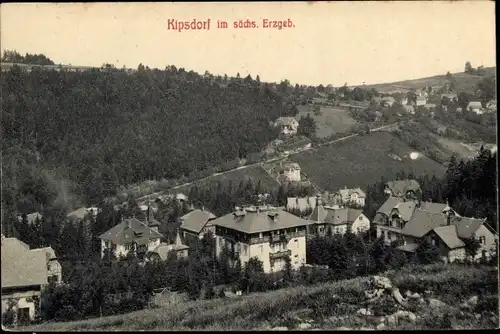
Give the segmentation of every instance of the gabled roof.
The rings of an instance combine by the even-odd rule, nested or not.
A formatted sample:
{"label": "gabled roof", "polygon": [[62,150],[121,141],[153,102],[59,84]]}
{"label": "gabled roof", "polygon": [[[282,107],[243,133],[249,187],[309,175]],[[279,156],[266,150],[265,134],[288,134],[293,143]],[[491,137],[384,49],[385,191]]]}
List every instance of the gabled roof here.
{"label": "gabled roof", "polygon": [[419,238],[424,236],[430,231],[437,227],[443,226],[447,226],[447,216],[443,214],[439,214],[431,213],[427,211],[423,211],[419,209],[416,209],[413,214],[410,220],[408,221],[403,229],[402,233],[406,235],[415,237]]}
{"label": "gabled roof", "polygon": [[407,222],[411,219],[414,212],[417,206],[416,202],[412,201],[406,201],[408,202],[399,203],[395,205],[393,209],[397,209],[398,212],[402,219]]}
{"label": "gabled roof", "polygon": [[186,214],[180,218],[181,222],[180,228],[197,233],[200,233],[203,228],[207,223],[209,221],[216,218],[216,216],[210,212],[198,209],[196,209]]}
{"label": "gabled roof", "polygon": [[141,239],[162,238],[163,236],[159,233],[149,227],[135,218],[131,218],[123,221],[109,230],[100,235],[99,238],[105,240],[113,242],[115,244],[124,244],[128,243],[135,242]]}
{"label": "gabled roof", "polygon": [[323,222],[328,224],[337,225],[345,224],[353,222],[362,214],[362,210],[355,209],[349,208],[339,208],[337,209],[325,207],[321,205],[315,208],[309,219],[313,221]]}
{"label": "gabled roof", "polygon": [[451,225],[449,226],[444,226],[438,227],[433,230],[438,236],[446,245],[449,249],[453,249],[458,248],[465,246],[465,243],[458,237],[456,226]]}
{"label": "gabled roof", "polygon": [[281,170],[291,170],[289,169],[296,170],[300,170],[300,167],[298,163],[286,163],[282,165]]}
{"label": "gabled roof", "polygon": [[405,196],[407,192],[411,190],[415,192],[416,191],[420,189],[420,187],[419,183],[415,180],[405,179],[407,180],[401,180],[391,181],[387,182],[386,186],[392,191],[393,195],[398,197],[401,196]]}
{"label": "gabled roof", "polygon": [[447,204],[443,203],[427,202],[421,202],[420,206],[420,210],[427,211],[433,213],[442,213],[446,210],[445,209],[449,208]]}
{"label": "gabled roof", "polygon": [[404,203],[404,201],[402,198],[398,197],[391,197],[393,196],[389,197],[377,211],[377,213],[381,213],[389,217],[392,210],[396,205],[400,203]]}
{"label": "gabled roof", "polygon": [[264,232],[309,225],[310,221],[298,217],[279,208],[259,208],[259,210],[254,209],[238,210],[218,218],[212,221],[210,224],[247,233],[257,233]]}
{"label": "gabled roof", "polygon": [[343,199],[347,200],[350,196],[352,194],[356,193],[358,194],[360,198],[366,197],[366,194],[358,187],[359,188],[346,189],[348,188],[341,189],[337,192],[342,196]]}
{"label": "gabled roof", "polygon": [[276,124],[283,125],[290,125],[296,122],[299,122],[293,117],[279,117],[275,122]]}
{"label": "gabled roof", "polygon": [[46,254],[46,259],[48,263],[51,260],[56,260],[57,258],[57,257],[53,248],[49,246],[50,247],[47,247],[31,249],[31,251],[38,252],[42,252]]}
{"label": "gabled roof", "polygon": [[473,236],[473,235],[486,220],[486,219],[471,218],[456,216],[451,217],[451,224],[456,226],[457,231],[457,235],[461,238],[469,238]]}
{"label": "gabled roof", "polygon": [[15,238],[6,238],[2,240],[1,251],[1,282],[2,288],[29,286],[48,284],[48,278],[46,252],[30,251],[26,244]]}

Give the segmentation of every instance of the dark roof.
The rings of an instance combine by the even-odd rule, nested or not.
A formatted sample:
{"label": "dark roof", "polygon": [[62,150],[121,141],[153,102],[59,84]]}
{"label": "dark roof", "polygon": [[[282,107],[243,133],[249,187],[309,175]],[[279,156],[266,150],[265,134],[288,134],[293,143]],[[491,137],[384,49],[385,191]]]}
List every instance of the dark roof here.
{"label": "dark roof", "polygon": [[407,192],[411,190],[415,192],[420,189],[420,185],[417,181],[413,180],[406,179],[406,180],[389,181],[386,185],[391,190],[393,195],[396,196],[405,196]]}
{"label": "dark roof", "polygon": [[180,228],[186,230],[191,231],[196,233],[200,233],[203,228],[207,223],[209,221],[216,218],[216,216],[210,212],[202,210],[196,209],[186,214],[180,218],[181,222]]}
{"label": "dark roof", "polygon": [[453,216],[451,219],[451,224],[456,226],[457,231],[457,235],[461,238],[469,238],[473,236],[473,235],[486,220],[487,219],[470,218]]}
{"label": "dark roof", "polygon": [[453,249],[458,248],[465,246],[464,242],[458,237],[456,226],[451,225],[449,226],[444,226],[438,227],[433,230],[446,245],[449,249]]}
{"label": "dark roof", "polygon": [[131,218],[123,221],[109,230],[100,235],[99,238],[105,240],[111,241],[115,244],[123,244],[132,242],[137,241],[144,238],[148,239],[155,238],[159,238],[163,237],[162,235],[149,227],[135,218]]}
{"label": "dark roof", "polygon": [[407,201],[405,202],[401,202],[395,205],[393,209],[397,210],[400,216],[403,220],[404,221],[409,221],[412,217],[415,210],[418,204],[414,201]]}
{"label": "dark roof", "polygon": [[397,204],[405,202],[404,201],[402,198],[398,197],[389,197],[384,203],[377,211],[377,213],[382,213],[386,215],[387,216],[389,216],[392,210]]}
{"label": "dark roof", "polygon": [[312,221],[317,221],[335,225],[344,224],[348,223],[353,222],[362,214],[362,210],[355,209],[349,208],[339,208],[337,209],[325,207],[321,205],[315,208],[309,218]]}
{"label": "dark roof", "polygon": [[15,238],[6,238],[2,240],[1,251],[1,282],[2,288],[28,286],[48,284],[47,259],[47,255],[45,252],[31,251],[28,245]]}
{"label": "dark roof", "polygon": [[[210,222],[214,225],[223,227],[247,233],[256,233],[309,225],[310,221],[298,217],[279,208],[272,208],[267,207],[256,210],[256,208],[248,208],[245,210],[238,210],[218,218]],[[274,215],[275,219],[272,218]]]}
{"label": "dark roof", "polygon": [[410,220],[408,221],[403,229],[403,234],[419,238],[422,237],[435,228],[438,227],[447,225],[447,216],[443,214],[437,214],[422,210],[416,209],[413,214]]}

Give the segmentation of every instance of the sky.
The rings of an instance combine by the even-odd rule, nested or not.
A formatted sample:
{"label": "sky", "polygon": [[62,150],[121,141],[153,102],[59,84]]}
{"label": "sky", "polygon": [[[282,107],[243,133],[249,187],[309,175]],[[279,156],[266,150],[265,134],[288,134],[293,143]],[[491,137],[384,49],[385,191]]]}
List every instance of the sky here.
{"label": "sky", "polygon": [[[466,60],[474,66],[495,66],[495,29],[494,2],[487,1],[439,2],[375,2],[371,2],[205,3],[156,3],[18,4],[1,4],[0,45],[2,50],[15,50],[21,53],[43,53],[56,63],[92,66],[100,66],[104,63],[135,68],[141,63],[153,68],[164,69],[168,64],[198,72],[234,76],[259,75],[261,81],[278,82],[287,78],[292,84],[357,85],[362,83],[371,84],[418,78],[452,72],[463,72]],[[168,20],[205,20],[211,18],[210,30],[180,31],[168,30]],[[281,29],[263,28],[262,19],[272,20],[292,20],[294,27]],[[234,29],[231,22],[242,19],[255,20],[259,28],[251,29]],[[217,19],[228,21],[229,29],[219,29],[215,27]]]}

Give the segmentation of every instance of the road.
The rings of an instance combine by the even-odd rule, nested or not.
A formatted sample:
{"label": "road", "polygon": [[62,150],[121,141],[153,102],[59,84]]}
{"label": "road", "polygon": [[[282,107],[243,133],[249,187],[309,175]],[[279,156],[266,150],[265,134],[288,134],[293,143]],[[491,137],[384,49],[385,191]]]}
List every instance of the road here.
{"label": "road", "polygon": [[[358,136],[358,134],[352,134],[345,137],[340,138],[324,143],[316,145],[318,146],[312,147],[299,149],[291,152],[287,155],[277,157],[251,164],[237,167],[236,168],[221,172],[218,172],[203,178],[198,179],[179,185],[172,187],[167,190],[147,195],[137,199],[138,202],[147,200],[151,197],[155,197],[164,194],[173,190],[188,186],[196,182],[204,181],[213,177],[223,175],[234,171],[252,167],[276,161],[293,155],[301,153],[305,151],[318,149],[320,147],[328,145]],[[370,132],[375,132],[390,128],[391,127],[397,127],[399,123],[394,123],[387,125],[376,128],[370,130]]]}

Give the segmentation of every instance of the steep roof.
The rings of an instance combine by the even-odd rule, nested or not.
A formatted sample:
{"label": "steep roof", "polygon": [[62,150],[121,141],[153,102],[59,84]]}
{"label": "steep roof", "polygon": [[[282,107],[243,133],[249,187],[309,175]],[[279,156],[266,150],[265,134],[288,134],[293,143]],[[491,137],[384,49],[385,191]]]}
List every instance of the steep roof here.
{"label": "steep roof", "polygon": [[138,241],[141,239],[161,238],[163,236],[135,218],[131,218],[123,221],[109,230],[100,235],[99,238],[105,240],[111,241],[115,244],[123,244]]}
{"label": "steep roof", "polygon": [[166,260],[170,251],[179,251],[189,249],[189,246],[186,245],[181,242],[180,236],[181,235],[177,234],[176,241],[174,244],[170,244],[162,243],[155,248],[152,252],[157,253],[161,260]]}
{"label": "steep roof", "polygon": [[46,256],[46,252],[30,251],[28,246],[24,243],[15,238],[6,238],[2,241],[1,250],[1,280],[2,288],[16,287],[38,285],[48,284],[48,277]]}
{"label": "steep roof", "polygon": [[377,211],[377,213],[382,213],[386,215],[387,216],[389,216],[392,210],[397,204],[405,202],[404,201],[402,198],[398,197],[391,197],[393,196],[389,197]]}
{"label": "steep roof", "polygon": [[482,219],[452,216],[450,223],[456,227],[457,231],[457,235],[461,238],[470,238],[478,230],[481,225],[483,225],[486,219]]}
{"label": "steep roof", "polygon": [[438,227],[433,230],[446,245],[448,248],[452,249],[459,248],[465,246],[464,242],[458,237],[456,226],[449,225],[451,226],[444,226]]}
{"label": "steep roof", "polygon": [[67,214],[67,217],[71,218],[72,217],[79,219],[83,219],[89,213],[85,207],[83,207]]}
{"label": "steep roof", "polygon": [[197,233],[200,233],[203,228],[207,223],[209,221],[216,218],[216,216],[210,212],[198,209],[196,209],[186,214],[180,218],[181,222],[180,228]]}
{"label": "steep roof", "polygon": [[325,207],[321,205],[315,208],[309,219],[312,221],[324,222],[328,224],[337,225],[349,223],[354,221],[362,214],[362,210],[355,209],[349,208],[339,208],[337,209]]}
{"label": "steep roof", "polygon": [[297,120],[293,117],[279,117],[276,121],[275,123],[281,125],[290,125],[295,122],[297,122]]}
{"label": "steep roof", "polygon": [[57,259],[57,257],[53,248],[49,246],[50,247],[47,247],[31,249],[31,251],[38,252],[42,252],[46,254],[46,258],[47,262],[51,260],[53,260]]}
{"label": "steep roof", "polygon": [[419,183],[415,180],[405,179],[407,180],[402,180],[390,181],[386,184],[393,194],[393,196],[405,196],[407,192],[411,190],[415,192],[416,191],[420,189],[420,187]]}
{"label": "steep roof", "polygon": [[447,218],[445,214],[439,214],[431,213],[427,211],[423,211],[419,209],[416,209],[413,214],[410,220],[408,221],[403,229],[403,234],[419,238],[423,236],[436,227],[445,226],[447,225]]}
{"label": "steep roof", "polygon": [[349,198],[351,194],[358,193],[359,197],[366,197],[366,194],[358,187],[359,188],[346,189],[348,188],[340,189],[338,193],[342,196],[343,199],[347,199]]}
{"label": "steep roof", "polygon": [[411,219],[414,212],[417,206],[416,202],[412,201],[406,201],[408,202],[399,203],[395,205],[393,209],[397,209],[397,210],[403,221],[408,221]]}
{"label": "steep roof", "polygon": [[300,167],[298,163],[285,163],[281,168],[281,170],[291,170],[289,169],[296,170],[300,170]]}
{"label": "steep roof", "polygon": [[239,210],[215,219],[211,223],[215,225],[247,233],[255,233],[264,232],[309,225],[310,221],[298,217],[279,208],[260,208],[258,211],[253,209]]}
{"label": "steep roof", "polygon": [[448,205],[444,203],[426,202],[421,202],[420,207],[421,210],[426,211],[433,213],[442,213],[447,209]]}

